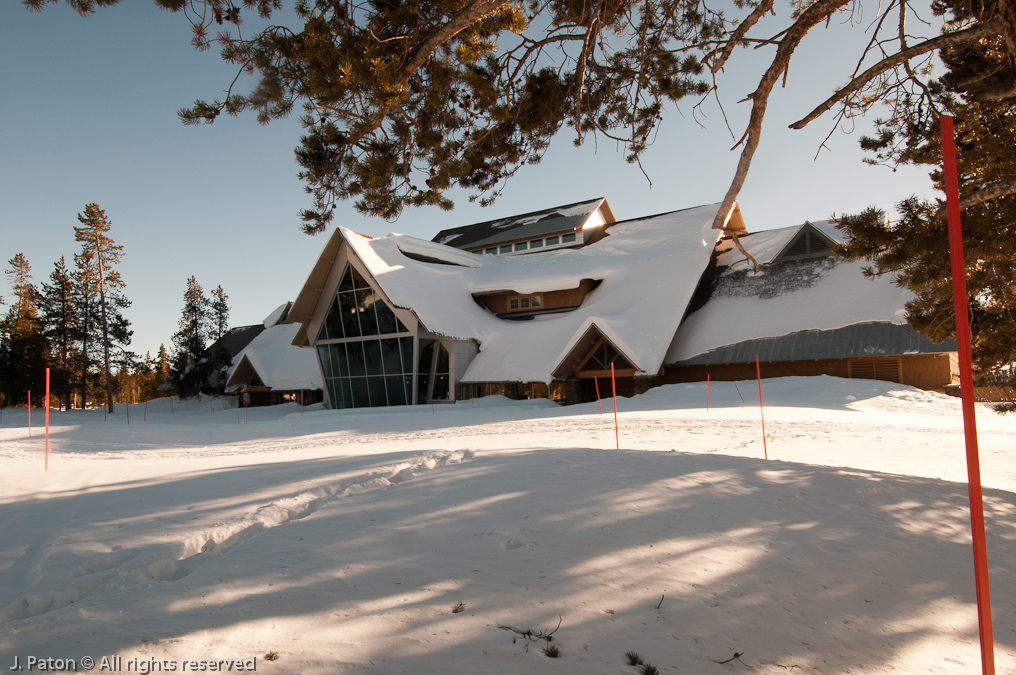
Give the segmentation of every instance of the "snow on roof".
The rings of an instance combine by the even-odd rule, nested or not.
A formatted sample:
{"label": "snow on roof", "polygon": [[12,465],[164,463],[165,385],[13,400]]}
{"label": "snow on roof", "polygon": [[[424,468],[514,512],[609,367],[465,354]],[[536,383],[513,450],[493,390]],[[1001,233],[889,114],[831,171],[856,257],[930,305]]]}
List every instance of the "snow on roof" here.
{"label": "snow on roof", "polygon": [[[810,225],[837,244],[845,240],[844,234],[836,228],[834,221],[824,220],[781,228],[761,231],[739,237],[740,241],[747,251],[762,265],[771,263],[800,230]],[[717,265],[735,270],[751,269],[752,265],[736,247],[732,241],[724,241],[718,249]]]}
{"label": "snow on roof", "polygon": [[[297,347],[291,344],[302,325],[295,323],[291,324],[278,324],[266,329],[235,357],[228,376],[230,381],[244,359],[254,368],[264,385],[274,390],[323,389],[322,379],[316,357],[313,349]],[[227,387],[234,386],[235,382],[227,381]]]}
{"label": "snow on roof", "polygon": [[264,319],[263,324],[266,329],[275,326],[282,319],[283,315],[289,307],[291,303],[287,301],[274,310]]}
{"label": "snow on roof", "polygon": [[605,198],[599,198],[550,208],[519,215],[482,222],[440,231],[432,240],[437,243],[462,248],[475,245],[476,243],[509,230],[538,222],[542,220],[564,217],[577,217],[584,221],[595,211],[599,209],[605,211],[605,219],[609,221],[614,220]]}
{"label": "snow on roof", "polygon": [[[481,348],[461,379],[465,382],[515,381],[550,382],[557,367],[594,325],[642,373],[656,374],[703,270],[707,267],[719,233],[711,227],[718,203],[611,225],[606,238],[584,247],[513,256],[468,256],[477,266],[472,267],[424,262],[406,256],[403,251],[446,247],[397,234],[369,240],[341,227],[339,232],[393,304],[414,312],[428,330],[449,338],[476,340]],[[494,291],[537,292],[576,288],[582,279],[603,280],[576,311],[544,315],[528,322],[499,319],[473,300],[475,294]]]}
{"label": "snow on roof", "polygon": [[[848,262],[830,257],[761,266],[759,275],[754,275],[740,263],[720,276],[706,305],[688,316],[677,332],[666,358],[668,364],[688,359],[717,348],[752,339],[774,337],[805,330],[830,330],[860,323],[880,321],[902,324],[906,322],[905,303],[913,297],[909,291],[895,285],[889,276],[868,279],[863,274],[864,261]],[[755,242],[759,249],[771,250],[774,238]],[[747,248],[749,237],[743,237]]]}

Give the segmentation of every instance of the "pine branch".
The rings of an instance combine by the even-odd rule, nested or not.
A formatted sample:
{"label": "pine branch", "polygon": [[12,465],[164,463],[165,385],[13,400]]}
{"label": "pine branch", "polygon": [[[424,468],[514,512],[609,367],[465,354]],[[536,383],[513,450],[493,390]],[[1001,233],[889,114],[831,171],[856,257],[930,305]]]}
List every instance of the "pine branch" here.
{"label": "pine branch", "polygon": [[939,49],[997,35],[1001,32],[1001,20],[994,20],[986,23],[980,23],[969,28],[940,36],[912,46],[878,62],[838,91],[803,118],[788,126],[792,129],[799,130],[849,96],[859,91],[876,77],[922,54]]}

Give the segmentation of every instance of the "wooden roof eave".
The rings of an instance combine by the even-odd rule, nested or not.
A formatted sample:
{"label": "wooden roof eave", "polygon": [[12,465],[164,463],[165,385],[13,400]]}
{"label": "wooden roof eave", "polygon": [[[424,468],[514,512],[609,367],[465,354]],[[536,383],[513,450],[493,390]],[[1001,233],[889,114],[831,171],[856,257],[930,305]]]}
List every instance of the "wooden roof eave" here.
{"label": "wooden roof eave", "polygon": [[292,345],[303,347],[309,344],[307,332],[308,326],[323,292],[330,272],[336,258],[343,239],[340,228],[336,228],[331,235],[292,306],[288,316],[288,322],[303,324],[292,341]]}

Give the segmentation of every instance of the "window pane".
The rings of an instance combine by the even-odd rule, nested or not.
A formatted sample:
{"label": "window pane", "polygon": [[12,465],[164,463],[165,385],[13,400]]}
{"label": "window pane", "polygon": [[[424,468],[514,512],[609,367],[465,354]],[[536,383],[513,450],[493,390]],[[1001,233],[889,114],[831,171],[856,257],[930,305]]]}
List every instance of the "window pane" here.
{"label": "window pane", "polygon": [[355,289],[368,289],[371,287],[369,285],[356,269],[350,266],[351,276],[352,274],[353,284]]}
{"label": "window pane", "polygon": [[521,300],[520,307],[523,308],[529,308],[530,304],[530,298],[522,298]]}
{"label": "window pane", "polygon": [[328,392],[328,395],[331,402],[331,407],[334,409],[340,409],[342,406],[336,394],[335,384],[335,380],[327,377],[325,381]]}
{"label": "window pane", "polygon": [[489,248],[484,251],[485,254],[495,254],[497,253],[497,249],[496,247],[494,248]]}
{"label": "window pane", "polygon": [[381,356],[385,374],[390,375],[401,375],[402,371],[402,362],[399,349],[399,341],[397,338],[381,339]]}
{"label": "window pane", "polygon": [[418,373],[428,375],[430,374],[433,363],[435,340],[430,340],[420,339],[420,355],[418,367]]}
{"label": "window pane", "polygon": [[402,379],[403,381],[406,397],[406,401],[407,405],[411,405],[413,403],[412,399],[413,385],[413,375],[404,375]]}
{"label": "window pane", "polygon": [[388,402],[385,387],[385,377],[367,377],[367,382],[371,405],[373,407],[383,407],[388,405]]}
{"label": "window pane", "polygon": [[428,385],[430,377],[431,376],[422,374],[417,376],[417,404],[425,404],[430,402],[428,395]]}
{"label": "window pane", "polygon": [[327,326],[327,315],[326,320],[322,322],[317,338],[317,342],[323,341],[328,339]]}
{"label": "window pane", "polygon": [[375,300],[374,305],[377,313],[378,325],[379,334],[387,334],[399,332],[397,327],[398,322],[391,308],[379,297],[375,296]]}
{"label": "window pane", "polygon": [[362,344],[361,342],[352,342],[346,344],[348,355],[349,374],[352,376],[362,376],[366,374],[366,370]]}
{"label": "window pane", "polygon": [[330,355],[330,347],[327,345],[322,345],[317,347],[318,356],[322,371],[325,378],[333,377]]}
{"label": "window pane", "polygon": [[349,379],[352,392],[352,407],[370,407],[370,402],[367,382],[368,378],[364,377],[353,377]]}
{"label": "window pane", "polygon": [[340,339],[344,337],[342,327],[343,313],[339,305],[337,296],[332,300],[331,307],[323,324],[327,327],[328,339]]}
{"label": "window pane", "polygon": [[546,245],[548,246],[557,245],[559,242],[559,238],[556,236],[552,237],[548,237],[546,240]]}
{"label": "window pane", "polygon": [[449,366],[450,362],[449,353],[443,344],[439,343],[437,367],[435,372],[439,374],[446,374],[450,372]]}
{"label": "window pane", "polygon": [[543,241],[542,239],[540,240],[534,240],[529,242],[529,246],[531,249],[534,248],[539,248],[543,246]]}
{"label": "window pane", "polygon": [[540,307],[541,305],[541,300],[540,296],[533,296],[531,299],[531,303],[532,307]]}
{"label": "window pane", "polygon": [[433,391],[433,398],[435,401],[440,400],[447,400],[449,397],[449,376],[446,374],[440,374],[435,376],[435,381]]}
{"label": "window pane", "polygon": [[346,356],[346,350],[345,345],[341,344],[331,345],[331,351],[333,374],[334,377],[346,377],[349,375],[348,368],[348,362]]}
{"label": "window pane", "polygon": [[371,290],[357,290],[355,293],[359,315],[361,331],[363,336],[374,335],[378,335],[378,330],[377,319],[373,305],[373,301],[378,296]]}
{"label": "window pane", "polygon": [[347,267],[341,280],[339,286],[338,291],[353,291],[353,284],[351,274],[352,269],[347,263]]}
{"label": "window pane", "polygon": [[519,307],[519,300],[518,298],[514,298],[509,301],[509,308],[512,309],[518,309]]}
{"label": "window pane", "polygon": [[527,248],[527,243],[525,242],[519,242],[521,243],[516,243],[514,246],[514,250],[517,251],[526,250]]}
{"label": "window pane", "polygon": [[341,378],[336,381],[336,390],[341,393],[343,400],[343,408],[350,408],[354,407],[350,382],[350,378]]}
{"label": "window pane", "polygon": [[508,253],[512,251],[512,246],[510,245],[504,245],[500,247],[500,253]]}
{"label": "window pane", "polygon": [[353,292],[343,292],[338,294],[338,301],[342,319],[342,323],[345,337],[349,338],[354,337],[359,337],[361,334],[357,317],[355,296]]}
{"label": "window pane", "polygon": [[576,240],[576,236],[573,232],[572,234],[566,234],[562,236],[562,243],[568,243],[573,242]]}
{"label": "window pane", "polygon": [[402,373],[413,373],[413,337],[404,337],[399,339],[402,356]]}
{"label": "window pane", "polygon": [[481,255],[483,254],[483,250],[481,248],[480,250],[472,251],[471,253],[479,255]]}
{"label": "window pane", "polygon": [[384,378],[385,384],[388,388],[388,406],[405,406],[405,385],[401,375],[396,375],[393,377],[390,375]]}
{"label": "window pane", "polygon": [[386,376],[385,381],[387,389],[388,399],[389,405],[407,405],[406,391],[404,387],[404,378],[401,376]]}
{"label": "window pane", "polygon": [[365,357],[366,375],[383,375],[380,344],[378,340],[368,340],[363,342]]}

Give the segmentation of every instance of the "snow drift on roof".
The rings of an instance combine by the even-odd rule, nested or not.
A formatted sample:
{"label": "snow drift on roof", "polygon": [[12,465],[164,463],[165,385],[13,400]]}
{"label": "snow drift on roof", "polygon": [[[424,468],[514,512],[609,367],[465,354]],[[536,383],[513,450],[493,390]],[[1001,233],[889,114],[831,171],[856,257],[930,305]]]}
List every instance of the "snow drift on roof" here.
{"label": "snow drift on roof", "polygon": [[291,303],[287,301],[274,310],[264,319],[263,324],[266,329],[274,326],[279,322]]}
{"label": "snow drift on roof", "polygon": [[[242,360],[246,359],[258,374],[265,386],[274,390],[323,389],[322,379],[315,354],[313,349],[293,346],[292,342],[302,324],[294,323],[275,325],[265,330],[234,358],[229,375],[231,379]],[[227,387],[237,384],[229,381]]]}
{"label": "snow drift on roof", "polygon": [[[481,349],[463,376],[463,382],[519,381],[524,382],[550,382],[557,367],[584,335],[594,326],[643,373],[656,374],[701,274],[707,266],[719,232],[711,228],[717,204],[612,225],[606,238],[582,248],[556,250],[519,256],[470,256],[482,265],[472,268],[430,264],[409,258],[400,251],[411,238],[396,234],[370,241],[344,228],[341,234],[395,306],[413,311],[429,330],[446,337],[477,340]],[[527,293],[575,288],[584,277],[603,280],[578,309],[566,313],[545,315],[533,321],[511,321],[498,318],[472,300],[474,294],[502,289]]]}
{"label": "snow drift on roof", "polygon": [[[741,264],[719,277],[711,296],[705,306],[688,316],[677,332],[666,358],[668,364],[686,360],[719,347],[757,338],[774,337],[805,330],[829,330],[864,322],[885,321],[897,324],[906,323],[905,303],[913,297],[910,292],[895,285],[888,276],[870,279],[863,276],[864,262],[848,262],[830,257],[763,266],[755,276]],[[772,239],[757,243],[771,251]],[[746,247],[749,237],[743,237]]]}

